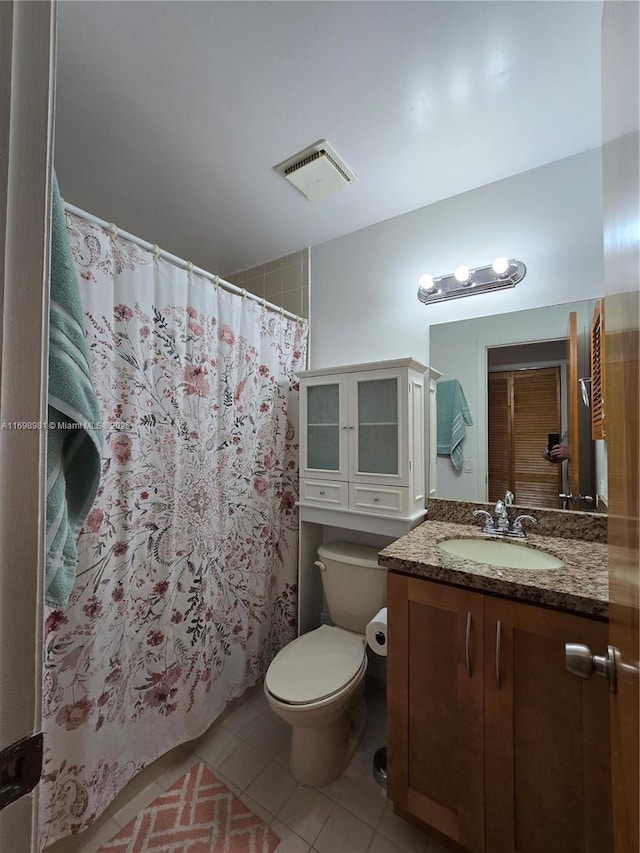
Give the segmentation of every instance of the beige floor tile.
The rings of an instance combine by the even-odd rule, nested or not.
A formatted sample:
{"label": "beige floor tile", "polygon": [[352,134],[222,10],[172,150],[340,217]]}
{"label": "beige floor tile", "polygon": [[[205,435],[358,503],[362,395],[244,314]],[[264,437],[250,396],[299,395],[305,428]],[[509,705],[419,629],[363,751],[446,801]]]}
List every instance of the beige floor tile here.
{"label": "beige floor tile", "polygon": [[240,738],[231,731],[223,726],[219,726],[212,729],[200,739],[195,749],[195,754],[199,757],[211,767],[215,768],[221,765],[230,754],[239,746],[241,742]]}
{"label": "beige floor tile", "polygon": [[167,790],[156,782],[154,782],[131,799],[126,805],[113,815],[113,819],[121,828],[125,826],[155,799]]}
{"label": "beige floor tile", "polygon": [[392,841],[406,853],[426,853],[427,835],[419,829],[395,814],[393,810],[393,804],[388,801],[380,824],[378,828],[378,832]]}
{"label": "beige floor tile", "polygon": [[114,820],[99,821],[83,833],[61,839],[57,842],[45,848],[43,853],[95,853],[105,843],[121,830],[119,826]]}
{"label": "beige floor tile", "polygon": [[285,768],[289,768],[290,758],[290,734],[287,742],[274,757],[275,761]]}
{"label": "beige floor tile", "polygon": [[272,758],[288,746],[290,739],[290,728],[273,716],[269,717],[259,713],[236,733],[239,738],[264,752]]}
{"label": "beige floor tile", "polygon": [[111,838],[119,832],[121,828],[113,819],[104,824],[88,838],[84,841],[80,847],[69,847],[69,853],[96,853],[102,845],[109,841]]}
{"label": "beige floor tile", "polygon": [[273,814],[267,810],[245,793],[239,795],[239,799],[247,808],[262,820],[265,824],[269,825],[273,819]]}
{"label": "beige floor tile", "polygon": [[217,767],[222,775],[241,790],[244,791],[265,767],[269,762],[269,756],[247,743],[242,743]]}
{"label": "beige floor tile", "polygon": [[338,802],[340,798],[352,785],[356,777],[360,775],[361,771],[356,768],[349,765],[341,775],[326,785],[318,789],[332,800]]}
{"label": "beige floor tile", "polygon": [[336,806],[324,825],[314,844],[315,849],[320,853],[366,853],[374,834],[373,829],[362,821],[339,806]]}
{"label": "beige floor tile", "polygon": [[180,760],[169,766],[158,775],[155,781],[161,787],[163,791],[169,788],[180,778],[192,768],[192,766],[200,761],[199,757],[194,752],[189,752]]}
{"label": "beige floor tile", "polygon": [[334,802],[315,789],[299,786],[280,810],[277,816],[280,821],[284,823],[298,835],[312,845],[334,807]]}
{"label": "beige floor tile", "polygon": [[371,775],[359,772],[353,779],[351,783],[342,794],[339,799],[340,806],[362,820],[374,829],[378,827],[383,815],[387,801],[384,789],[375,782]]}
{"label": "beige floor tile", "polygon": [[232,710],[221,717],[220,721],[222,726],[235,734],[257,716],[260,712],[255,703],[249,700],[235,706]]}
{"label": "beige floor tile", "polygon": [[365,773],[372,774],[373,762],[374,756],[377,750],[384,745],[384,741],[379,733],[374,732],[372,733],[366,733],[357,749],[351,762],[351,766]]}
{"label": "beige floor tile", "polygon": [[399,847],[386,837],[376,832],[367,853],[404,853],[403,848]]}
{"label": "beige floor tile", "polygon": [[249,786],[245,792],[263,807],[269,811],[272,815],[277,813],[297,788],[297,783],[288,771],[272,760]]}
{"label": "beige floor tile", "polygon": [[310,849],[310,845],[296,834],[287,826],[280,821],[276,819],[271,823],[271,828],[281,840],[279,845],[275,849],[274,853],[309,853]]}

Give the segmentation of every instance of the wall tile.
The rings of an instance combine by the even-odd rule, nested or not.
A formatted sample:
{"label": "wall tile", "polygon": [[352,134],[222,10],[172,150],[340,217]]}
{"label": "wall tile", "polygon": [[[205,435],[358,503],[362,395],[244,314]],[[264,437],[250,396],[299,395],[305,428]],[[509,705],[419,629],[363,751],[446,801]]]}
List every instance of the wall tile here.
{"label": "wall tile", "polygon": [[300,264],[302,260],[302,251],[298,251],[285,256],[282,259],[282,266],[285,267]]}
{"label": "wall tile", "polygon": [[282,269],[282,290],[285,292],[300,288],[302,284],[302,265],[299,263]]}
{"label": "wall tile", "polygon": [[303,310],[302,301],[302,291],[299,289],[287,292],[282,294],[282,299],[281,303],[285,310],[293,313],[299,316]]}
{"label": "wall tile", "polygon": [[272,301],[272,296],[278,296],[283,292],[282,283],[282,270],[268,272],[265,276],[265,296]]}

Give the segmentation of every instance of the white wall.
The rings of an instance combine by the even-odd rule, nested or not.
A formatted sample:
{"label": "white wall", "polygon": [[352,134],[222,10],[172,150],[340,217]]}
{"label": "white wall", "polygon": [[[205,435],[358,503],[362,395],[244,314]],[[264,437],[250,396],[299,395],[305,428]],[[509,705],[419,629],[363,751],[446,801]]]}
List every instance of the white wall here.
{"label": "white wall", "polygon": [[[429,326],[466,318],[496,314],[602,296],[603,289],[601,149],[595,149],[473,190],[311,248],[311,366],[315,368],[410,356],[427,364],[429,355]],[[518,258],[527,265],[527,276],[516,288],[427,306],[417,301],[417,281],[420,273],[447,274],[462,262],[471,267],[486,264],[499,254]]]}

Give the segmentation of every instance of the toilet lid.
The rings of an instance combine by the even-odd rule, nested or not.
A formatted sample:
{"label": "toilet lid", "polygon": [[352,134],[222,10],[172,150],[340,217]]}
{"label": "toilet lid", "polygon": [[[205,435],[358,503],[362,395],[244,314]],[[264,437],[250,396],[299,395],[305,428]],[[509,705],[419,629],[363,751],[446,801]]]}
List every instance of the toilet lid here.
{"label": "toilet lid", "polygon": [[290,704],[306,704],[326,698],[339,691],[355,677],[362,666],[365,653],[364,637],[330,626],[322,626],[294,640],[278,653],[268,669],[265,680],[267,690],[275,697]]}

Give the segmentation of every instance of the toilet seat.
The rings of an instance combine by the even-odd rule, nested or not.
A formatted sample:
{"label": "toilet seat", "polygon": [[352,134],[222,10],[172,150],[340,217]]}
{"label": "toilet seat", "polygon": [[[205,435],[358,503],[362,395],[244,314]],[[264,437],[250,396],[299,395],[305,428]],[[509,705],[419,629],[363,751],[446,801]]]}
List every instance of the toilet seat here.
{"label": "toilet seat", "polygon": [[366,656],[365,640],[361,635],[352,633],[339,628],[325,625],[294,640],[278,653],[270,665],[265,678],[265,685],[270,694],[280,701],[292,705],[306,705],[323,700],[340,693],[360,675]]}

